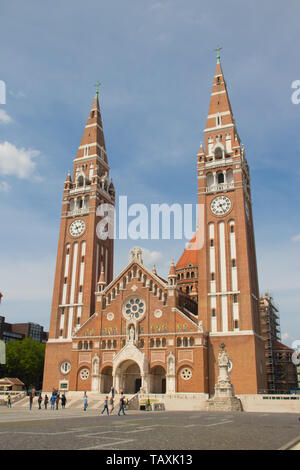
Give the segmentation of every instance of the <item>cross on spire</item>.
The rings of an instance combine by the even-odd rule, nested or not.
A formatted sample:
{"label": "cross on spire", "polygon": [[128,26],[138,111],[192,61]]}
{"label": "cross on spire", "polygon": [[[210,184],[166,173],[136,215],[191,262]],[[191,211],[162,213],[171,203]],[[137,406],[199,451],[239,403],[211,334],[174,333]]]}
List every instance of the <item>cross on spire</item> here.
{"label": "cross on spire", "polygon": [[99,92],[99,87],[101,84],[98,80],[94,86],[96,87],[96,96],[98,96]]}
{"label": "cross on spire", "polygon": [[214,50],[217,51],[217,63],[220,63],[220,53],[219,53],[223,48],[219,46],[216,46],[218,47]]}

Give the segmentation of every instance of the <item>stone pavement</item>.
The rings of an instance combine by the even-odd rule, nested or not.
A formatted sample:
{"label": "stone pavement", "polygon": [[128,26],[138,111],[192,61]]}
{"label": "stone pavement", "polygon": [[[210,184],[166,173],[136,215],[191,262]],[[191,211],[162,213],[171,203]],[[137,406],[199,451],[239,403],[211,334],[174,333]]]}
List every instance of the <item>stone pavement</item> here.
{"label": "stone pavement", "polygon": [[89,410],[85,412],[80,409],[39,410],[35,408],[31,410],[16,406],[10,409],[0,406],[0,450],[147,450],[270,450],[284,449],[293,441],[293,448],[300,440],[300,422],[296,414],[286,414],[246,413],[232,412],[228,413],[196,411],[184,412],[162,412],[126,411],[126,416],[100,415],[99,410]]}

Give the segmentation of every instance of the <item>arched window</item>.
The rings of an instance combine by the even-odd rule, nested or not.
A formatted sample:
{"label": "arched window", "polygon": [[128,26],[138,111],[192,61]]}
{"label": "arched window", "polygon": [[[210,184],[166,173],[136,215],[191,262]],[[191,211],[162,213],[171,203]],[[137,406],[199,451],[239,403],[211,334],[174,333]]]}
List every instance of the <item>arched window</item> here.
{"label": "arched window", "polygon": [[80,175],[77,180],[77,183],[78,187],[82,187],[84,184],[84,179],[82,175]]}
{"label": "arched window", "polygon": [[184,347],[188,347],[189,346],[188,342],[188,338],[186,337],[184,337],[183,340],[183,345]]}
{"label": "arched window", "polygon": [[208,173],[206,177],[206,181],[207,185],[208,188],[212,187],[214,183],[214,178],[212,173]]}
{"label": "arched window", "polygon": [[181,347],[182,341],[180,337],[178,337],[177,340],[177,347]]}
{"label": "arched window", "polygon": [[218,184],[220,184],[224,183],[224,174],[222,173],[218,173],[217,178],[218,176]]}
{"label": "arched window", "polygon": [[221,148],[219,147],[218,146],[215,150],[215,159],[222,159],[223,157],[223,153]]}
{"label": "arched window", "polygon": [[228,184],[233,184],[234,180],[233,176],[233,172],[230,168],[226,173],[226,180]]}
{"label": "arched window", "polygon": [[69,205],[70,211],[72,211],[74,210],[74,199],[71,199],[70,202],[70,207]]}
{"label": "arched window", "polygon": [[153,348],[154,346],[154,340],[152,337],[150,340],[150,348]]}

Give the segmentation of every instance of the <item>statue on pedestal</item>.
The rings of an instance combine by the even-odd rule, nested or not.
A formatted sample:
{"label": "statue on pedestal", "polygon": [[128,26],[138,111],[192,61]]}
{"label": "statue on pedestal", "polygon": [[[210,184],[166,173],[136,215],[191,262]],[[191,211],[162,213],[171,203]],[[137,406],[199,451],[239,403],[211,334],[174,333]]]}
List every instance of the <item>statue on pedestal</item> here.
{"label": "statue on pedestal", "polygon": [[230,365],[230,361],[226,350],[225,349],[225,345],[223,342],[220,346],[220,350],[218,356],[218,360],[219,374],[217,383],[215,386],[215,396],[207,401],[208,409],[219,411],[242,411],[241,401],[234,394],[233,386],[231,383],[230,378],[228,373],[228,369]]}

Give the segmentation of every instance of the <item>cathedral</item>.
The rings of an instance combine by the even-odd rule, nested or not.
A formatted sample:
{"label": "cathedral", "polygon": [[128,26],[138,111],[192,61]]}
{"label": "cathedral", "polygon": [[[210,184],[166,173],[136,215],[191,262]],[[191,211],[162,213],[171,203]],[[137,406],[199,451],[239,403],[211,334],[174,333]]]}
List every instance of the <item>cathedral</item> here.
{"label": "cathedral", "polygon": [[107,394],[113,385],[117,392],[158,394],[194,393],[213,394],[218,375],[217,359],[220,346],[225,344],[230,360],[230,378],[236,394],[254,394],[266,389],[265,351],[260,329],[260,306],[251,200],[249,169],[244,148],[238,134],[220,61],[218,55],[204,137],[197,154],[198,203],[202,208],[201,229],[204,235],[203,246],[196,246],[197,232],[176,264],[172,261],[167,279],[160,277],[155,267],[150,271],[143,263],[143,253],[139,247],[132,248],[127,266],[115,277],[113,273],[114,239],[100,239],[95,228],[102,217],[97,212],[98,205],[105,203],[115,206],[116,193],[110,175],[97,90],[73,165],[73,174],[68,174],[64,183],[61,218],[49,335],[45,358],[43,392],[49,392],[54,388],[64,391],[92,391]]}

